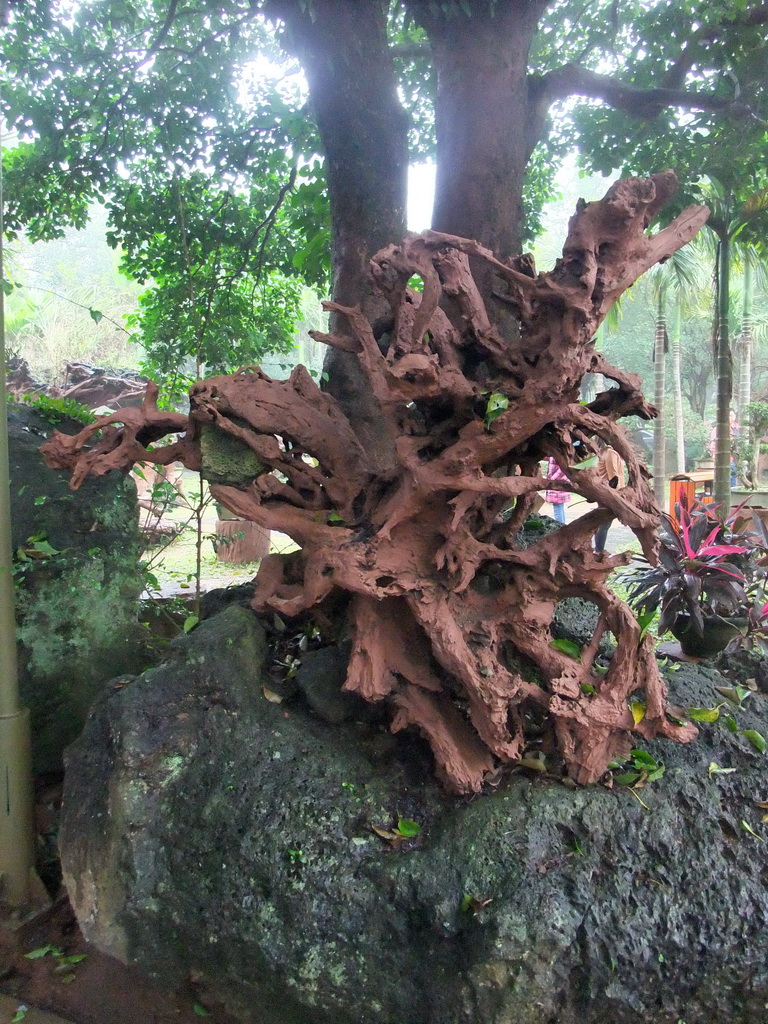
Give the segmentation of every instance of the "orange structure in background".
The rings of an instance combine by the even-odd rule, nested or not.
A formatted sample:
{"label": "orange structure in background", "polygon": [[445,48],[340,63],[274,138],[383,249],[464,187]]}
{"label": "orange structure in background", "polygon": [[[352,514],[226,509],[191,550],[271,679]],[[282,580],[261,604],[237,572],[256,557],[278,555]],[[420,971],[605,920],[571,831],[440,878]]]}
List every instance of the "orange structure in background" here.
{"label": "orange structure in background", "polygon": [[676,522],[675,506],[684,497],[689,507],[693,504],[694,498],[705,504],[712,503],[714,499],[714,471],[710,469],[675,475],[670,478],[669,505],[669,514]]}

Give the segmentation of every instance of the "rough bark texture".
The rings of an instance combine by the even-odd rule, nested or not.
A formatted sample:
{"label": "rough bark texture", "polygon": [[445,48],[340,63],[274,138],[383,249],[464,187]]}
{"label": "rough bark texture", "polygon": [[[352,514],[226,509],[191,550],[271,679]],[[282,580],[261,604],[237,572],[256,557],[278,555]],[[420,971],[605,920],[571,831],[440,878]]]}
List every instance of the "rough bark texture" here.
{"label": "rough bark texture", "polygon": [[[373,322],[387,309],[380,296],[369,290],[368,261],[381,247],[401,239],[406,229],[407,172],[408,164],[408,120],[399,100],[392,58],[387,45],[386,4],[343,0],[307,4],[297,0],[269,0],[266,12],[285,21],[284,44],[298,56],[307,75],[312,105],[323,149],[330,210],[333,263],[333,295],[336,301],[360,303]],[[378,408],[356,360],[343,351],[330,350],[326,358],[327,389],[339,402],[380,471],[391,469],[387,451],[380,447],[382,427]]]}
{"label": "rough bark texture", "polygon": [[309,4],[296,0],[268,0],[266,12],[285,21],[284,45],[299,57],[308,79],[312,105],[324,151],[330,203],[334,281],[333,294],[340,301],[358,301],[366,281],[368,259],[382,246],[400,238],[404,232],[407,191],[407,118],[399,101],[392,59],[387,47],[386,4],[343,0]]}
{"label": "rough bark texture", "polygon": [[472,5],[471,16],[445,12],[426,0],[410,0],[408,7],[429,36],[437,81],[435,112],[437,144],[437,175],[432,226],[436,230],[474,238],[502,259],[519,252],[523,223],[522,193],[526,167],[543,130],[543,115],[528,76],[529,54],[539,18],[547,3],[537,0]]}
{"label": "rough bark texture", "polygon": [[[316,336],[332,347],[356,355],[378,406],[393,469],[384,474],[372,463],[334,398],[321,392],[302,366],[286,381],[272,381],[256,368],[202,382],[191,390],[189,426],[181,442],[148,452],[141,443],[180,428],[177,418],[165,425],[149,397],[143,427],[125,411],[120,432],[112,415],[73,438],[59,435],[44,447],[50,462],[72,468],[74,487],[89,473],[174,457],[200,466],[200,438],[213,428],[251,456],[252,478],[211,487],[216,499],[242,517],[293,536],[302,550],[265,559],[257,577],[253,607],[292,617],[347,591],[354,646],[345,688],[393,709],[392,729],[417,728],[428,739],[442,780],[455,792],[476,792],[500,763],[521,759],[533,733],[543,737],[545,753],[561,757],[571,778],[586,784],[600,777],[609,761],[629,753],[633,733],[689,741],[696,731],[669,719],[650,637],[641,638],[636,618],[605,584],[608,574],[629,556],[595,556],[590,542],[597,527],[614,516],[635,532],[648,559],[656,559],[658,511],[644,469],[616,420],[623,415],[653,416],[635,378],[604,363],[591,339],[611,304],[640,274],[684,245],[707,219],[706,207],[691,207],[658,235],[646,235],[647,224],[676,187],[673,174],[617,182],[600,203],[582,204],[572,220],[562,258],[551,273],[535,275],[529,258],[501,262],[475,242],[433,231],[378,252],[370,269],[393,314],[387,332],[379,338],[359,308],[328,304],[347,324],[348,332]],[[601,507],[530,545],[520,535],[538,491],[549,485],[538,464],[551,455],[570,478],[565,487]],[[559,601],[581,596],[600,610],[596,631],[577,659],[553,646],[550,626]],[[469,257],[495,270],[499,294],[520,324],[520,343],[510,346],[492,325],[469,267]],[[577,466],[596,452],[598,438],[610,443],[627,465],[628,485],[615,491],[592,469]],[[584,407],[577,398],[584,373],[597,371],[617,384]],[[618,645],[606,673],[596,665],[602,638],[611,633]],[[627,698],[642,691],[646,716],[635,724]],[[406,287],[414,274],[424,281],[422,294]],[[453,322],[440,305],[448,297]],[[87,447],[100,427],[105,435]]]}

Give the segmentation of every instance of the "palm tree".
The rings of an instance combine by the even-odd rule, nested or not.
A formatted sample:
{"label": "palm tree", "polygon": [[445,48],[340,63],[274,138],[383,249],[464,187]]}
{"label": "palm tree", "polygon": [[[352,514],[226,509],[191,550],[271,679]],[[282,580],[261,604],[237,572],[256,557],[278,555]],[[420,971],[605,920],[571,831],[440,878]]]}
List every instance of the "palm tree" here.
{"label": "palm tree", "polygon": [[654,362],[654,401],[659,413],[654,425],[654,493],[659,504],[663,503],[665,495],[666,467],[665,438],[666,354],[670,347],[667,323],[667,301],[673,301],[672,342],[673,394],[677,444],[676,459],[677,473],[684,472],[685,468],[682,392],[680,373],[680,326],[684,304],[702,283],[700,254],[691,246],[686,246],[671,257],[665,264],[656,266],[648,273],[656,308],[653,356]]}
{"label": "palm tree", "polygon": [[718,179],[710,176],[700,189],[706,203],[710,206],[711,214],[706,226],[716,237],[715,287],[716,299],[714,336],[717,404],[715,438],[715,477],[714,490],[715,500],[727,508],[730,502],[731,427],[730,410],[733,387],[733,370],[730,343],[730,284],[733,245],[737,239],[746,244],[768,225],[768,188],[751,188],[744,199],[744,189],[736,196],[734,188],[724,186]]}
{"label": "palm tree", "polygon": [[748,246],[744,254],[742,289],[741,329],[737,343],[737,350],[739,358],[738,392],[737,409],[739,422],[745,425],[747,414],[746,409],[752,399],[752,361],[754,346],[753,305],[754,281],[756,254],[755,246]]}
{"label": "palm tree", "polygon": [[670,342],[670,351],[672,359],[672,385],[675,431],[676,445],[676,470],[677,474],[685,473],[685,433],[683,409],[682,381],[681,368],[681,333],[683,306],[682,300],[679,296],[674,303],[672,326]]}
{"label": "palm tree", "polygon": [[[741,322],[736,348],[738,359],[738,395],[737,406],[738,420],[741,426],[741,434],[751,447],[753,441],[759,442],[759,438],[752,439],[751,411],[753,399],[752,367],[757,333],[765,325],[755,318],[754,303],[755,291],[768,291],[768,265],[765,258],[765,251],[754,245],[741,246],[742,278],[742,288],[740,318]],[[747,476],[750,486],[757,487],[756,464],[747,454]]]}

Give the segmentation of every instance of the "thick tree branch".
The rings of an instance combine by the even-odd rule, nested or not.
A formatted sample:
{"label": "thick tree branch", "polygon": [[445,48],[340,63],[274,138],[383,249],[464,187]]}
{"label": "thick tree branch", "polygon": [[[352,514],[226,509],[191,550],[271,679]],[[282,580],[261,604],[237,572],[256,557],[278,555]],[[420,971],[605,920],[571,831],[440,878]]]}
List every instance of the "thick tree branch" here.
{"label": "thick tree branch", "polygon": [[611,76],[601,74],[573,64],[567,64],[537,79],[533,79],[531,84],[532,94],[538,104],[544,103],[547,107],[554,101],[576,95],[602,100],[611,106],[641,120],[651,120],[665,107],[674,106],[710,112],[723,112],[735,103],[734,97],[725,97],[709,92],[703,92],[678,88],[643,88],[622,82]]}

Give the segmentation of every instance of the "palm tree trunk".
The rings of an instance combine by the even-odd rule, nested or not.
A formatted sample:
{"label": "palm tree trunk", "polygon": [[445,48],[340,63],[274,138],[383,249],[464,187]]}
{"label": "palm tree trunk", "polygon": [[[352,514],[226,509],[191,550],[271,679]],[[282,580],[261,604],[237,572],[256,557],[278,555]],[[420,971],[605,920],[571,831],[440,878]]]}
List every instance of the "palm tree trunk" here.
{"label": "palm tree trunk", "polygon": [[[605,376],[599,373],[591,374],[591,384],[590,388],[591,396],[588,400],[593,400],[600,393],[606,389],[606,381]],[[595,338],[595,347],[596,351],[602,351],[604,347],[606,324],[604,320],[598,327]]]}
{"label": "palm tree trunk", "polygon": [[654,494],[659,505],[663,507],[665,496],[666,470],[665,449],[665,418],[664,411],[666,380],[665,375],[665,352],[667,335],[664,308],[664,288],[659,289],[654,346],[654,403],[659,413],[654,423],[654,445],[653,464]]}
{"label": "palm tree trunk", "polygon": [[[752,362],[754,347],[754,330],[752,317],[754,284],[753,277],[752,250],[747,250],[745,257],[743,283],[743,295],[741,329],[739,341],[740,357],[738,399],[738,417],[742,439],[749,440],[751,432],[749,410],[752,397]],[[757,459],[753,458],[747,468],[751,478],[751,486],[756,486],[757,476]]]}
{"label": "palm tree trunk", "polygon": [[717,323],[715,360],[717,401],[716,422],[716,434],[714,460],[715,466],[714,493],[716,502],[726,509],[730,506],[730,472],[731,450],[730,406],[732,395],[732,379],[733,375],[729,336],[730,260],[730,240],[726,232],[719,236],[717,248]]}
{"label": "palm tree trunk", "polygon": [[675,303],[670,346],[672,358],[672,375],[675,429],[676,439],[676,472],[680,474],[685,472],[685,432],[683,414],[680,343],[681,335],[682,303],[680,296],[676,296]]}

